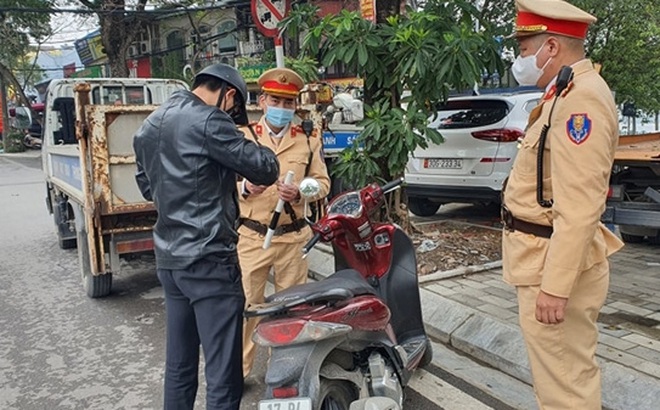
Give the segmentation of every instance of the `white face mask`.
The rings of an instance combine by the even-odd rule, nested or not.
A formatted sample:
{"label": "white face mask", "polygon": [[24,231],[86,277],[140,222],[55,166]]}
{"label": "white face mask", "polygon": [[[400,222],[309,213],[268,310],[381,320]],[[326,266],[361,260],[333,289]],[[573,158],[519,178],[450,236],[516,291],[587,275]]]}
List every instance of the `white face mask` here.
{"label": "white face mask", "polygon": [[534,86],[542,76],[545,68],[552,59],[551,57],[542,68],[538,68],[537,63],[537,56],[545,44],[544,42],[534,55],[524,57],[518,56],[511,67],[511,72],[518,83],[522,86]]}

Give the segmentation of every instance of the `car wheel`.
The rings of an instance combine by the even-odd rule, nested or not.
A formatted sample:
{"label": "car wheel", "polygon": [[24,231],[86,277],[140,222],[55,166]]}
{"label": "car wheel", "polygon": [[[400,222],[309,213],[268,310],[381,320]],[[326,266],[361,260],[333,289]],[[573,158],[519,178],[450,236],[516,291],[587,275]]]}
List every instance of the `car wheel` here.
{"label": "car wheel", "polygon": [[639,243],[643,242],[644,238],[644,236],[633,235],[624,233],[620,233],[622,238],[625,243]]}
{"label": "car wheel", "polygon": [[408,208],[414,215],[424,217],[433,216],[437,212],[441,205],[440,203],[433,202],[425,198],[415,197],[408,197]]}

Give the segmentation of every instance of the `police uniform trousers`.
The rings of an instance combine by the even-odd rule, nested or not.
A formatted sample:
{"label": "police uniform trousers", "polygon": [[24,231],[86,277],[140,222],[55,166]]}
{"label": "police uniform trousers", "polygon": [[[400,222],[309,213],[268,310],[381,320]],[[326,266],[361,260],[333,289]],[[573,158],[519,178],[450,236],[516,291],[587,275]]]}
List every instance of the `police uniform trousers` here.
{"label": "police uniform trousers", "polygon": [[565,314],[565,319],[561,324],[549,325],[538,322],[535,317],[536,301],[541,286],[517,286],[520,323],[526,344],[534,383],[534,389],[540,410],[586,410],[601,409],[601,380],[600,369],[595,358],[598,335],[598,329],[596,323],[599,312],[605,301],[609,284],[609,263],[605,260],[582,272],[578,278],[568,299]]}
{"label": "police uniform trousers", "polygon": [[220,410],[238,410],[243,392],[243,381],[241,363],[243,312],[245,301],[241,280],[241,272],[236,256],[233,263],[218,263],[207,260],[198,261],[185,270],[158,269],[157,273],[164,289],[167,323],[164,410],[193,410],[198,385],[199,345],[203,348],[207,389],[207,409]]}
{"label": "police uniform trousers", "polygon": [[[264,303],[264,295],[269,273],[272,266],[276,293],[295,285],[305,284],[308,272],[308,262],[302,258],[302,248],[311,235],[305,235],[305,240],[301,242],[285,243],[273,241],[268,249],[263,249],[263,238],[255,238],[244,235],[239,239],[238,250],[243,277],[243,286],[246,298],[246,306]],[[246,378],[253,365],[257,347],[251,338],[260,318],[246,318],[243,329],[243,374]],[[284,235],[291,235],[296,234],[292,232]]]}

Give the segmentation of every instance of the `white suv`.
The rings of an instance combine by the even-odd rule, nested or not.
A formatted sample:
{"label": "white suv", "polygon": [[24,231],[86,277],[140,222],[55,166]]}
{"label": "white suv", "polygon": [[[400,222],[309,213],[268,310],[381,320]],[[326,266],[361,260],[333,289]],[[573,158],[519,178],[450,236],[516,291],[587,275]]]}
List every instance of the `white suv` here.
{"label": "white suv", "polygon": [[543,93],[538,90],[522,89],[505,93],[450,98],[447,103],[439,107],[436,118],[430,123],[444,136],[444,142],[438,145],[430,144],[427,149],[418,148],[412,155],[407,165],[405,176],[409,210],[417,216],[430,216],[436,213],[441,204],[453,202],[478,203],[500,202],[501,185],[509,173],[518,150],[517,142],[522,138],[529,114],[542,98]]}

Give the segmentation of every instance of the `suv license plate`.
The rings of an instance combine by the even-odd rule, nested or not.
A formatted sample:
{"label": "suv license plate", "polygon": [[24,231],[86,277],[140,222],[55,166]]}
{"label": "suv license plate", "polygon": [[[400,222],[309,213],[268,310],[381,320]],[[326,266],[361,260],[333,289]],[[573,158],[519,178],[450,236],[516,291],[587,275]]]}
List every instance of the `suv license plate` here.
{"label": "suv license plate", "polygon": [[264,400],[259,402],[259,410],[312,410],[311,398],[292,398],[290,399]]}
{"label": "suv license plate", "polygon": [[463,159],[454,159],[432,158],[428,158],[424,160],[424,168],[439,169],[462,169]]}

